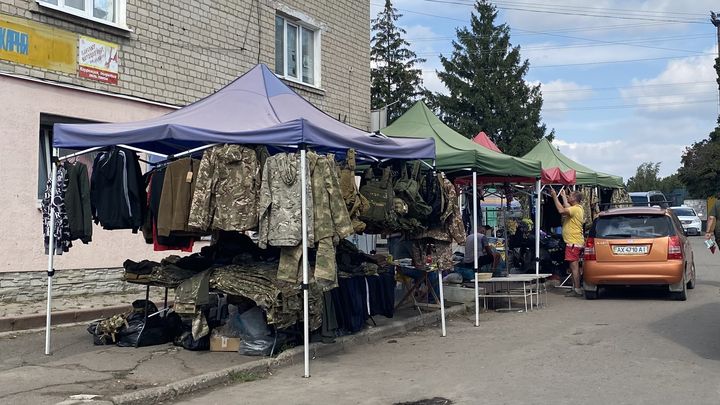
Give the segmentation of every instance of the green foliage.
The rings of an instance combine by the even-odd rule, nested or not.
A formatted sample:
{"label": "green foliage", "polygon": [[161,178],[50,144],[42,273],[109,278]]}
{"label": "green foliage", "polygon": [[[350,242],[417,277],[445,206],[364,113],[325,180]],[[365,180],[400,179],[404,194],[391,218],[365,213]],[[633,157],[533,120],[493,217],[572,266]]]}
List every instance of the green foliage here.
{"label": "green foliage", "polygon": [[541,122],[542,95],[540,85],[531,85],[523,80],[529,69],[529,60],[522,60],[519,46],[511,46],[509,27],[505,24],[496,25],[497,10],[488,0],[479,0],[475,5],[475,10],[471,15],[470,27],[464,27],[456,30],[457,39],[452,42],[453,50],[450,56],[440,56],[444,71],[437,74],[449,91],[448,95],[437,93],[432,96],[431,105],[440,115],[444,122],[468,137],[472,137],[482,130],[506,153],[517,156],[525,154],[543,137],[553,140],[554,130],[547,134],[546,126]]}
{"label": "green foliage", "polygon": [[658,175],[659,173],[661,163],[646,162],[637,167],[636,174],[628,179],[627,184],[627,188],[629,192],[639,192],[644,191],[659,190],[661,181]]}
{"label": "green foliage", "polygon": [[658,177],[661,163],[645,162],[638,166],[635,176],[629,178],[627,182],[627,188],[629,192],[640,192],[657,190],[662,191],[665,196],[669,197],[672,192],[677,189],[686,188],[678,173],[662,178]]}
{"label": "green foliage", "polygon": [[710,134],[709,138],[695,143],[686,149],[681,161],[682,165],[678,172],[679,179],[686,185],[689,193],[693,198],[705,198],[714,195],[720,191],[720,118],[718,118],[718,125]]}
{"label": "green foliage", "polygon": [[387,116],[388,124],[408,110],[425,91],[422,86],[421,70],[415,67],[419,64],[424,63],[426,59],[418,58],[414,52],[409,49],[410,44],[402,37],[407,32],[402,28],[397,26],[396,22],[402,15],[397,13],[390,0],[386,0],[384,8],[372,22],[371,28],[374,33],[371,43],[371,108],[377,109],[387,106]]}

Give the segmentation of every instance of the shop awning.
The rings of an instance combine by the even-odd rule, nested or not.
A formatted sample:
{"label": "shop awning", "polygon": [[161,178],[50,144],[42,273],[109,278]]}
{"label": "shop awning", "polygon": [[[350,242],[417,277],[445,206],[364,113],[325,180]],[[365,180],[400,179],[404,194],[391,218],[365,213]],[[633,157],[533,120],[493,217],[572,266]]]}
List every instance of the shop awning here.
{"label": "shop awning", "polygon": [[503,153],[496,144],[489,138],[485,132],[481,131],[473,138],[473,142],[474,142],[490,150],[500,153]]}
{"label": "shop awning", "polygon": [[476,143],[445,125],[423,102],[419,101],[404,114],[387,127],[381,130],[382,134],[395,138],[427,138],[435,140],[436,150],[436,167],[440,170],[451,172],[455,170],[470,169],[476,170],[480,176],[484,176],[531,179],[533,181],[541,175],[541,167],[539,162],[507,155],[490,150]]}
{"label": "shop awning", "polygon": [[[607,174],[595,171],[569,158],[552,145],[547,139],[542,139],[533,149],[524,156],[524,158],[537,160],[541,162],[545,172],[552,169],[567,177],[571,171],[575,172],[575,184],[582,185],[598,186],[612,188],[624,188],[624,183],[622,177]],[[554,181],[548,181],[548,184],[574,184]]]}
{"label": "shop awning", "polygon": [[349,148],[354,148],[362,155],[380,158],[431,159],[436,156],[433,139],[391,139],[366,132],[340,122],[320,110],[295,92],[279,79],[264,65],[259,65],[215,93],[183,108],[160,117],[137,122],[102,124],[56,124],[54,128],[53,147],[77,149],[125,144],[157,153],[172,154],[205,145],[218,143],[259,144],[279,147],[303,144],[318,152],[343,152]]}

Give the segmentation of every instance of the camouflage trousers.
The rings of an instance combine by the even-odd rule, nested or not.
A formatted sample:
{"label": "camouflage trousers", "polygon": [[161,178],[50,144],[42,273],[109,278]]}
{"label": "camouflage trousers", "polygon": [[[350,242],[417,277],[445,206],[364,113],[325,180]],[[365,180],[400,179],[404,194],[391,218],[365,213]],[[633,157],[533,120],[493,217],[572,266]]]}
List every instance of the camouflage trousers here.
{"label": "camouflage trousers", "polygon": [[[309,281],[315,280],[322,287],[323,291],[327,291],[337,287],[336,252],[332,237],[328,237],[320,240],[317,245],[317,250],[315,266],[309,266]],[[302,281],[302,245],[294,247],[283,247],[281,251],[277,275],[277,279],[297,284]]]}

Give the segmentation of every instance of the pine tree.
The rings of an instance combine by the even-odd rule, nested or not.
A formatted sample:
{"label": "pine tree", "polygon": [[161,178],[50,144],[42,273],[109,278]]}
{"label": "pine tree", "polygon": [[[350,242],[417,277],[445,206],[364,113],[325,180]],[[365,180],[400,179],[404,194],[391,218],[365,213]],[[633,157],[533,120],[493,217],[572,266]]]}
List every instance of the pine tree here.
{"label": "pine tree", "polygon": [[546,135],[546,127],[541,121],[542,96],[539,85],[532,86],[523,80],[529,69],[529,62],[521,59],[519,46],[512,46],[510,42],[510,28],[505,24],[496,25],[497,9],[486,0],[478,0],[471,15],[470,27],[457,28],[452,53],[449,57],[440,55],[444,71],[437,74],[449,91],[447,95],[439,93],[434,94],[432,105],[440,114],[444,122],[466,136],[471,137],[482,131],[486,132],[504,153],[519,156],[525,154],[545,135],[552,141],[554,131]]}
{"label": "pine tree", "polygon": [[371,71],[372,90],[371,95],[371,105],[374,110],[387,106],[387,118],[388,124],[401,115],[411,107],[421,93],[423,94],[421,71],[415,67],[419,64],[424,63],[426,59],[418,58],[414,52],[409,49],[410,44],[402,37],[407,33],[404,29],[396,25],[397,20],[402,17],[392,5],[391,0],[386,0],[384,8],[372,22],[372,28],[374,35],[371,41],[371,60],[373,64]]}

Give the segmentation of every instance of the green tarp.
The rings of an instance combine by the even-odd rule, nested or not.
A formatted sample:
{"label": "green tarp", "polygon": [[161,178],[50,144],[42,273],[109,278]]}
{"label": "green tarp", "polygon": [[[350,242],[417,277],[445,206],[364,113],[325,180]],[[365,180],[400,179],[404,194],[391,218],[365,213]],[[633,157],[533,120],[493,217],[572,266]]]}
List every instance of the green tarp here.
{"label": "green tarp", "polygon": [[595,171],[581,164],[574,161],[563,154],[546,139],[543,139],[529,152],[522,158],[540,161],[545,168],[559,167],[563,171],[571,170],[576,170],[576,185],[583,185],[598,186],[612,188],[624,188],[623,178]]}
{"label": "green tarp", "polygon": [[542,168],[540,162],[511,156],[495,152],[475,143],[466,137],[456,132],[441,121],[423,102],[419,101],[403,115],[395,120],[392,124],[380,130],[382,134],[392,137],[405,138],[434,138],[436,147],[436,166],[438,170],[449,172],[464,169],[474,169],[482,176],[523,178],[534,179],[540,177]]}

